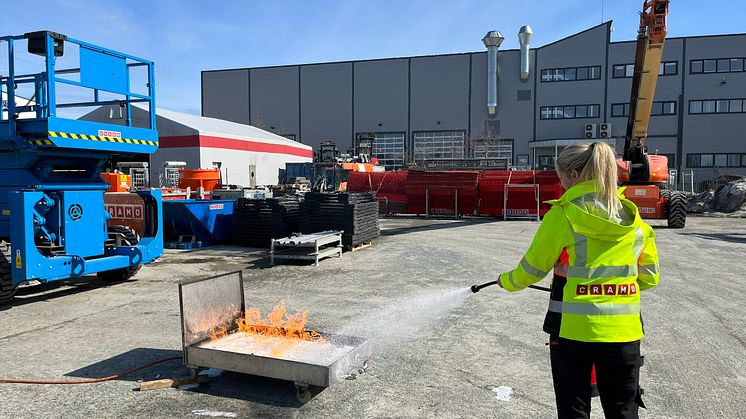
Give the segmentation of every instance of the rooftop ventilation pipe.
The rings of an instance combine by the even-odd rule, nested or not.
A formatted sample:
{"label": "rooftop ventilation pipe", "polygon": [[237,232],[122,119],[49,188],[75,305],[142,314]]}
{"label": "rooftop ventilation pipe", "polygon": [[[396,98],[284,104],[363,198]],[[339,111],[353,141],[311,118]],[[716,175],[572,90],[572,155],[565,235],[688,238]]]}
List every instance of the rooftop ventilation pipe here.
{"label": "rooftop ventilation pipe", "polygon": [[487,49],[488,62],[487,75],[488,80],[487,87],[487,100],[488,114],[492,115],[496,114],[497,100],[497,83],[498,79],[497,70],[497,61],[498,49],[504,39],[504,38],[499,31],[489,31],[482,40]]}
{"label": "rooftop ventilation pipe", "polygon": [[530,44],[532,38],[533,32],[530,26],[526,25],[521,27],[518,34],[520,45],[520,77],[522,81],[527,81],[530,73],[530,62],[529,58]]}

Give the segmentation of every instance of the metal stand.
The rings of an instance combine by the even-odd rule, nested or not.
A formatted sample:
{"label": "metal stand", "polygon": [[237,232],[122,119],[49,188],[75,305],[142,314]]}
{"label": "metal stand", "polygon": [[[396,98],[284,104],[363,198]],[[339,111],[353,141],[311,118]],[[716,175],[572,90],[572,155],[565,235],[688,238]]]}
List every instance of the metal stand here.
{"label": "metal stand", "polygon": [[342,251],[342,233],[338,231],[326,231],[324,232],[294,236],[272,240],[270,252],[271,265],[275,265],[275,259],[298,260],[308,260],[313,261],[316,267],[320,259],[333,256],[341,257]]}
{"label": "metal stand", "polygon": [[430,213],[429,208],[429,189],[426,189],[425,192],[425,209],[426,215],[425,213],[426,218],[429,218]]}

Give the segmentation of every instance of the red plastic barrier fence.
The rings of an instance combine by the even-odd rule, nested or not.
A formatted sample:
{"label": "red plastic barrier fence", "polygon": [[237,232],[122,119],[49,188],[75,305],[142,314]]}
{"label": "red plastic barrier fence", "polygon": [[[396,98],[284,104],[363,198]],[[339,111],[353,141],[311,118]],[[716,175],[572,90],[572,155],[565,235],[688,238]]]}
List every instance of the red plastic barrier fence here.
{"label": "red plastic barrier fence", "polygon": [[[539,198],[541,202],[539,206],[539,211],[542,216],[548,211],[551,206],[543,201],[559,198],[563,192],[558,176],[555,171],[483,171],[480,180],[479,190],[480,194],[480,215],[503,216],[505,208],[503,208],[505,185],[530,184],[539,184]],[[507,207],[508,214],[517,215],[536,214],[536,193],[535,188],[511,188],[509,192]]]}
{"label": "red plastic barrier fence", "polygon": [[457,212],[461,215],[478,215],[478,199],[479,171],[410,171],[406,184],[406,189],[408,204],[408,213],[413,214],[423,214],[438,215],[453,215]]}
{"label": "red plastic barrier fence", "polygon": [[[503,216],[504,211],[503,204],[505,184],[539,184],[540,215],[544,216],[551,206],[543,201],[559,198],[563,192],[559,179],[555,171],[486,171],[434,171],[360,172],[350,172],[346,189],[351,192],[374,191],[381,204],[381,212],[392,213],[426,214],[426,193],[430,215],[453,215],[456,210],[456,191],[458,191],[458,215],[470,215]],[[510,214],[534,214],[536,210],[535,188],[510,188],[507,208]]]}
{"label": "red plastic barrier fence", "polygon": [[380,213],[407,213],[407,205],[406,184],[408,175],[408,171],[393,171],[391,172],[350,172],[348,176],[347,186],[347,190],[351,192],[363,192],[370,191],[375,192],[376,196],[380,203]]}

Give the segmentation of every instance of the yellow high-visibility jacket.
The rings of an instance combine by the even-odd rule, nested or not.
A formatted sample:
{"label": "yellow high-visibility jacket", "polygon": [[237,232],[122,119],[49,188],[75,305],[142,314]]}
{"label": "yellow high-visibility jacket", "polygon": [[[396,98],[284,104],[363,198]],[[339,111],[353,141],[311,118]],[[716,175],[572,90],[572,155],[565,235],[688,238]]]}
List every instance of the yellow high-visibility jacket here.
{"label": "yellow high-visibility jacket", "polygon": [[567,339],[586,342],[633,342],[644,336],[640,309],[640,291],[655,287],[659,280],[658,254],[654,240],[655,235],[651,227],[642,221],[636,206],[624,197],[620,188],[618,195],[621,202],[620,219],[610,219],[603,205],[595,200],[596,187],[592,180],[576,184],[565,192],[560,199],[549,201],[553,206],[546,214],[529,248],[517,268],[499,275],[501,284],[507,291],[518,291],[544,278],[554,268],[549,307],[544,326],[546,332]]}

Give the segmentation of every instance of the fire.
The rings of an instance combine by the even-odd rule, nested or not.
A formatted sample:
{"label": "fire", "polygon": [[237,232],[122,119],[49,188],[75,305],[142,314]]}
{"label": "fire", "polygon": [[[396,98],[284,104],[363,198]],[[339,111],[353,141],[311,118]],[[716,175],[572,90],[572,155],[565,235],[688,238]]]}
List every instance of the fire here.
{"label": "fire", "polygon": [[232,332],[228,332],[228,326],[217,327],[211,334],[211,340],[216,340],[230,333],[243,333],[257,337],[277,337],[288,338],[278,344],[276,340],[264,339],[257,339],[257,343],[274,345],[271,349],[273,354],[278,355],[293,346],[298,340],[315,341],[326,341],[319,333],[305,329],[308,317],[308,310],[299,310],[292,314],[287,311],[285,301],[281,300],[264,318],[259,308],[246,308],[244,315],[236,320],[238,328]]}

